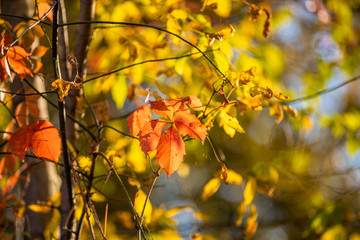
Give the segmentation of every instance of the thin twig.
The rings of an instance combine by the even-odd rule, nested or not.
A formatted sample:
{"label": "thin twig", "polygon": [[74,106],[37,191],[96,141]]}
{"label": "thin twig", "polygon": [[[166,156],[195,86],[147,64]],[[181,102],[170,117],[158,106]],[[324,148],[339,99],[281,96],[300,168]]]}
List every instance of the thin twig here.
{"label": "thin twig", "polygon": [[100,128],[101,130],[105,128],[109,128],[125,136],[127,136],[131,138],[139,140],[139,138],[123,132],[111,126],[107,125],[103,126]]}
{"label": "thin twig", "polygon": [[43,14],[45,15],[43,16],[38,20],[23,31],[10,45],[10,47],[14,46],[25,33],[41,22],[54,8],[55,10],[55,5],[57,5],[57,1],[54,1],[54,2],[50,8],[47,13]]}
{"label": "thin twig", "polygon": [[348,84],[356,81],[360,79],[360,75],[358,75],[337,85],[336,86],[325,89],[322,90],[314,93],[307,96],[302,97],[295,99],[289,100],[285,100],[281,102],[286,105],[296,103],[301,101],[305,101],[319,96],[325,94],[329,93],[344,86]]}
{"label": "thin twig", "polygon": [[144,215],[146,206],[151,194],[152,190],[154,187],[156,181],[159,177],[160,175],[161,167],[159,167],[155,173],[154,171],[154,176],[151,184],[148,191],[144,204],[140,218],[140,224],[142,225],[144,219]]}
{"label": "thin twig", "polygon": [[[99,75],[100,76],[93,77],[82,82],[84,83],[92,81],[112,74],[135,66],[140,65],[147,63],[158,62],[170,60],[174,60],[192,56],[198,54],[200,54],[200,52],[195,52],[197,53],[192,53],[183,55],[181,56],[173,57],[158,59],[147,60],[129,65],[124,67],[119,68],[107,73]],[[216,50],[209,50],[204,52],[204,53],[216,51],[219,49],[214,49]]]}
{"label": "thin twig", "polygon": [[107,162],[117,178],[127,198],[132,211],[133,212],[135,221],[137,226],[140,230],[141,234],[145,240],[146,240],[146,238],[142,225],[141,225],[139,220],[140,218],[137,213],[135,209],[131,198],[130,197],[128,192],[121,178],[117,172],[114,168],[113,164],[110,161],[102,152],[98,152],[98,154],[104,158]]}
{"label": "thin twig", "polygon": [[110,21],[84,21],[82,22],[72,22],[66,23],[59,25],[60,27],[73,25],[92,24],[106,24],[123,25],[128,26],[143,27],[155,29],[159,31],[165,32],[176,37],[184,42],[194,48],[206,58],[206,59],[222,77],[226,79],[228,83],[232,86],[231,82],[230,81],[226,76],[217,66],[201,49],[194,44],[177,34],[162,28],[145,24],[137,23],[122,22]]}

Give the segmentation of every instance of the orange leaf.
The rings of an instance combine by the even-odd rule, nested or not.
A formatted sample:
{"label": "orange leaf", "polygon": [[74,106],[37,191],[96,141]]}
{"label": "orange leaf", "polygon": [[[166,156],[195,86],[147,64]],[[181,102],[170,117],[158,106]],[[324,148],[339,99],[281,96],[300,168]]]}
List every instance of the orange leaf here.
{"label": "orange leaf", "polygon": [[193,138],[200,140],[204,143],[205,138],[207,135],[207,129],[205,125],[201,123],[199,119],[194,115],[190,113],[182,112],[177,112],[175,115],[174,121],[177,129],[178,129],[180,134],[184,136],[188,135]]}
{"label": "orange leaf", "polygon": [[25,125],[15,131],[11,136],[9,141],[12,154],[22,160],[24,159],[26,152],[30,144],[32,136],[34,131],[30,125]]}
{"label": "orange leaf", "polygon": [[53,124],[48,121],[44,120],[40,120],[35,123],[31,125],[34,131],[32,137],[30,144],[30,148],[34,153],[37,157],[57,163],[59,157],[61,153],[61,141],[58,130],[54,126]]}
{"label": "orange leaf", "polygon": [[32,54],[27,53],[22,47],[18,46],[10,47],[6,54],[6,56],[10,66],[21,79],[23,79],[24,78],[26,74],[33,76],[30,70],[26,66],[24,59],[31,55]]}
{"label": "orange leaf", "polygon": [[7,66],[5,57],[3,57],[2,59],[1,57],[0,72],[0,83],[6,79],[8,75],[8,71],[9,72],[6,68]]}
{"label": "orange leaf", "polygon": [[171,120],[173,115],[173,109],[171,105],[165,100],[161,99],[154,101],[149,101],[151,105],[151,108],[154,112],[156,114],[167,119]]}
{"label": "orange leaf", "polygon": [[167,172],[167,177],[169,178],[171,174],[177,170],[183,160],[183,156],[185,155],[185,145],[180,135],[173,126],[169,127],[161,136],[157,148],[157,155],[156,153],[157,159],[158,164]]}
{"label": "orange leaf", "polygon": [[[39,18],[40,18],[46,14],[50,8],[53,1],[45,0],[38,0],[38,4]],[[47,16],[51,21],[52,23],[53,19],[53,14],[51,11]]]}
{"label": "orange leaf", "polygon": [[43,57],[46,53],[49,48],[44,46],[40,46],[42,45],[39,46],[32,51],[32,56]]}
{"label": "orange leaf", "polygon": [[145,155],[150,151],[151,151],[155,150],[159,142],[163,128],[169,123],[167,122],[156,120],[151,120],[153,121],[146,122],[140,131],[139,134],[140,145],[142,150],[145,154]]}
{"label": "orange leaf", "polygon": [[195,96],[191,96],[183,98],[183,101],[187,101],[190,108],[192,108],[192,109],[197,111],[201,111],[203,110],[203,106],[199,98]]}
{"label": "orange leaf", "polygon": [[34,153],[37,157],[42,158],[46,160],[52,161],[57,163],[59,157],[61,152],[61,148],[60,146],[61,142],[58,131],[53,125],[53,124],[45,120],[41,120],[29,125],[26,125],[16,130],[9,139],[11,151],[14,155],[22,160],[24,159],[27,149],[30,148]]}
{"label": "orange leaf", "polygon": [[144,125],[147,122],[151,120],[151,110],[148,104],[146,104],[135,111],[129,116],[128,121],[128,127],[131,135],[137,136],[138,135],[140,130]]}

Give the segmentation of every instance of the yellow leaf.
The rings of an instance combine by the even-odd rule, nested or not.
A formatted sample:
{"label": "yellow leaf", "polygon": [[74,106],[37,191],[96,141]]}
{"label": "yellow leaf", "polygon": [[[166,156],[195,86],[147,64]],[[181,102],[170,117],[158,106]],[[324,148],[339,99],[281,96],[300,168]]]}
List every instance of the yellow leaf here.
{"label": "yellow leaf", "polygon": [[221,184],[221,179],[219,178],[213,178],[204,186],[203,191],[201,197],[204,201],[205,200],[212,196],[219,188]]}
{"label": "yellow leaf", "polygon": [[254,198],[256,191],[257,184],[256,183],[256,179],[252,177],[250,177],[246,185],[244,192],[244,203],[247,205],[249,205],[252,201]]}
{"label": "yellow leaf", "polygon": [[76,159],[79,167],[80,168],[84,171],[90,171],[92,164],[92,160],[88,157],[84,156],[80,156]]}
{"label": "yellow leaf", "polygon": [[221,110],[219,116],[220,120],[219,125],[223,127],[226,134],[233,138],[236,132],[236,131],[240,133],[245,133],[244,129],[241,127],[237,119],[230,115],[230,114],[223,110]]}
{"label": "yellow leaf", "polygon": [[243,201],[238,207],[237,210],[237,214],[238,216],[235,223],[237,225],[235,226],[240,226],[245,215],[246,211],[246,205]]}
{"label": "yellow leaf", "polygon": [[299,117],[297,110],[293,108],[290,106],[288,106],[284,105],[283,107],[284,111],[291,115],[292,116],[296,119],[300,118]]}
{"label": "yellow leaf", "polygon": [[360,240],[360,233],[352,233],[350,236],[349,240]]}
{"label": "yellow leaf", "polygon": [[250,215],[245,224],[245,228],[244,230],[246,238],[246,239],[250,239],[254,236],[258,226],[257,218],[258,216],[257,211],[255,205],[252,204],[250,207]]}
{"label": "yellow leaf", "polygon": [[30,204],[29,206],[28,204],[28,209],[34,212],[41,213],[49,213],[51,210],[51,206],[44,205],[34,204]]}
{"label": "yellow leaf", "polygon": [[55,209],[52,211],[52,215],[51,219],[47,222],[44,232],[44,239],[59,239],[59,232],[61,231],[58,231],[60,219],[61,219],[61,215],[59,210]]}
{"label": "yellow leaf", "polygon": [[183,20],[187,19],[188,15],[186,11],[182,9],[176,9],[172,11],[171,14],[174,18],[179,19],[183,19]]}
{"label": "yellow leaf", "polygon": [[230,170],[227,171],[227,177],[226,182],[230,184],[234,184],[239,185],[242,183],[243,179],[241,175],[230,169]]}
{"label": "yellow leaf", "polygon": [[245,85],[251,82],[252,80],[255,76],[256,71],[256,67],[254,66],[252,66],[249,70],[240,72],[239,75],[239,79],[242,84]]}
{"label": "yellow leaf", "polygon": [[[141,190],[139,190],[136,194],[134,203],[134,207],[139,216],[141,216],[146,199],[146,194]],[[148,224],[151,222],[152,206],[152,205],[149,199],[146,203],[146,205],[144,213],[144,222]]]}
{"label": "yellow leaf", "polygon": [[215,9],[215,13],[220,16],[225,18],[229,16],[232,9],[232,0],[223,0],[219,1],[217,9]]}
{"label": "yellow leaf", "polygon": [[345,228],[342,225],[338,224],[331,227],[321,236],[320,240],[346,240],[347,238],[347,232]]}
{"label": "yellow leaf", "polygon": [[58,192],[54,194],[49,200],[49,202],[51,202],[53,207],[59,207],[61,204],[61,192]]}
{"label": "yellow leaf", "polygon": [[274,116],[275,115],[277,117],[275,121],[278,125],[281,122],[284,117],[283,112],[283,111],[282,107],[280,103],[277,102],[275,103],[269,108],[269,112],[270,116]]}

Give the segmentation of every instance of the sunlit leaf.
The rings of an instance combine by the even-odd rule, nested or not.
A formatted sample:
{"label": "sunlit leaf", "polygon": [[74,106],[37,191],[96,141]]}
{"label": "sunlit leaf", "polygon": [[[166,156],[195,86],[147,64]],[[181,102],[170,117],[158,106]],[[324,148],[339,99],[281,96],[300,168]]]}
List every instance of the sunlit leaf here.
{"label": "sunlit leaf", "polygon": [[247,239],[251,239],[254,236],[258,226],[257,218],[258,216],[257,212],[256,207],[255,205],[251,204],[250,209],[250,215],[248,219],[246,220],[245,225],[245,230],[244,228],[245,235]]}
{"label": "sunlit leaf", "polygon": [[245,205],[249,205],[251,203],[255,196],[257,184],[256,183],[256,179],[252,177],[250,177],[247,182],[244,192],[244,203]]}
{"label": "sunlit leaf", "polygon": [[246,207],[247,205],[243,202],[241,202],[239,206],[237,208],[237,216],[238,214],[235,224],[236,226],[240,226],[245,215],[246,211]]}
{"label": "sunlit leaf", "polygon": [[141,190],[140,190],[136,193],[134,203],[134,207],[140,217],[141,215],[144,207],[145,201],[146,203],[146,205],[143,217],[144,217],[144,222],[148,224],[151,222],[152,209],[152,205],[149,199],[147,202],[146,201],[146,194]]}
{"label": "sunlit leaf", "polygon": [[112,97],[116,104],[117,109],[118,108],[122,108],[127,96],[128,91],[126,79],[125,75],[121,75],[117,77],[115,82],[111,89],[111,91]]}
{"label": "sunlit leaf", "polygon": [[146,122],[151,120],[151,112],[150,108],[148,104],[145,104],[145,105],[141,107],[132,113],[129,117],[127,122],[130,133],[131,134],[135,136],[137,136],[142,128]]}
{"label": "sunlit leaf", "polygon": [[168,125],[168,122],[163,121],[159,120],[153,120],[145,123],[143,127],[141,129],[139,133],[139,139],[141,148],[145,155],[150,151],[151,151],[155,150],[158,145],[162,132],[163,128],[167,125]]}
{"label": "sunlit leaf", "polygon": [[347,232],[345,228],[341,225],[338,224],[331,227],[324,232],[321,237],[320,240],[346,240],[347,238]]}
{"label": "sunlit leaf", "polygon": [[194,115],[186,112],[180,112],[180,111],[175,114],[174,121],[176,127],[181,135],[185,136],[189,135],[191,137],[195,139],[201,140],[203,143],[207,135],[207,131],[206,126],[202,124],[198,118]]}
{"label": "sunlit leaf", "polygon": [[216,193],[216,192],[219,188],[221,184],[221,179],[219,178],[213,178],[204,186],[203,191],[201,197],[204,201],[205,200],[212,196],[212,195]]}
{"label": "sunlit leaf", "polygon": [[36,204],[30,204],[29,206],[28,204],[28,209],[34,212],[41,213],[49,213],[51,210],[51,206]]}
{"label": "sunlit leaf", "polygon": [[157,153],[156,155],[158,164],[166,171],[168,178],[169,178],[171,174],[177,170],[183,160],[183,156],[185,155],[185,145],[181,137],[172,125],[161,135],[157,149]]}
{"label": "sunlit leaf", "polygon": [[218,125],[223,127],[226,134],[232,138],[233,138],[236,132],[243,133],[245,133],[244,129],[241,127],[237,119],[230,115],[230,114],[223,110],[221,110],[219,114],[220,121]]}

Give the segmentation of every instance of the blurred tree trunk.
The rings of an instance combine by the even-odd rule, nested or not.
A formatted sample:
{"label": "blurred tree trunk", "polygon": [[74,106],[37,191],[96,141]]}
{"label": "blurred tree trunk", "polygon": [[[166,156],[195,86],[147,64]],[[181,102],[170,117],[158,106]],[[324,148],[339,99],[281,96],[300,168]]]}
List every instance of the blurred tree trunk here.
{"label": "blurred tree trunk", "polygon": [[[27,205],[38,201],[46,201],[60,189],[60,179],[57,173],[56,164],[49,162],[43,162],[43,163],[35,165],[29,168],[30,174],[30,182],[24,199]],[[24,222],[24,220],[20,220],[17,224],[18,229],[17,230],[21,235],[16,237],[22,239],[21,231],[30,229],[31,239],[44,239],[44,230],[52,215],[51,213],[47,214],[41,214],[30,211],[27,211],[29,222]],[[32,17],[34,10],[34,4],[33,0],[1,0],[1,11],[4,13],[19,16]],[[41,98],[37,101],[40,112],[39,118],[42,119],[49,120],[49,114],[46,101]],[[41,92],[45,91],[45,82],[39,77],[35,75],[34,84],[39,91]],[[19,78],[15,78],[11,86],[11,91],[16,92],[23,88]],[[15,18],[6,18],[14,28],[22,20]],[[16,105],[25,99],[18,96],[13,98],[14,110],[15,112]],[[34,48],[39,42],[35,41],[32,47]],[[33,159],[29,159],[29,161],[33,161]],[[23,226],[27,224],[27,228]]]}

